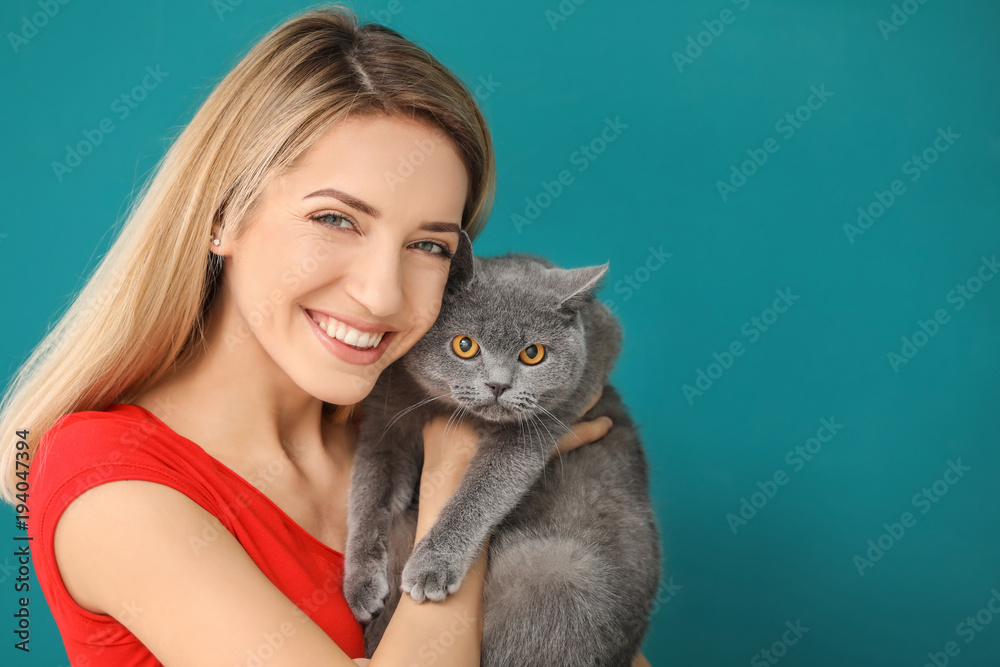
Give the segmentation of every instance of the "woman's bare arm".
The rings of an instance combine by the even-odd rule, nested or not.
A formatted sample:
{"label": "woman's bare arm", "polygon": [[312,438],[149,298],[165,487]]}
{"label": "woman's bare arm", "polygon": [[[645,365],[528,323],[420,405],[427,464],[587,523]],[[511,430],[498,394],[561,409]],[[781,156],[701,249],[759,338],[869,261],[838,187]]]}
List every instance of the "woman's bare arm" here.
{"label": "woman's bare arm", "polygon": [[[372,658],[371,667],[380,667],[382,658],[391,658],[383,664],[433,664],[443,666],[474,667],[480,664],[482,628],[482,597],[488,547],[488,539],[477,560],[463,579],[458,591],[441,602],[415,603],[410,596],[403,594],[378,648]],[[419,509],[415,543],[432,527],[440,511],[457,488],[478,444],[473,430],[461,422],[449,425],[443,417],[431,421],[424,429],[424,465],[421,478]],[[611,423],[599,419],[576,424],[558,443],[552,454],[570,451],[576,447],[596,441],[607,433]]]}
{"label": "woman's bare arm", "polygon": [[[271,653],[270,647],[278,645],[267,661],[268,667],[354,667],[355,663],[268,579],[232,535],[218,524],[214,517],[182,493],[164,485],[143,481],[114,481],[97,486],[76,498],[58,521],[55,534],[55,556],[64,582],[74,599],[86,609],[118,618],[166,667],[203,667],[252,663],[251,656]],[[210,526],[217,537],[206,545],[200,542]]]}
{"label": "woman's bare arm", "polygon": [[[63,580],[72,597],[87,610],[116,617],[167,667],[207,667],[222,664],[244,664],[264,648],[268,667],[353,667],[357,665],[333,641],[265,576],[234,537],[209,513],[181,492],[157,483],[131,480],[104,483],[82,494],[71,503],[58,522],[55,533],[55,558]],[[482,617],[482,588],[485,569],[485,549],[457,592],[444,601],[417,604],[404,594],[371,663],[371,667],[421,664],[473,666],[479,663]],[[475,447],[469,432],[449,429],[448,440],[466,442],[465,448],[428,448],[418,524],[417,540],[427,531],[456,487]],[[578,423],[559,443],[562,451],[602,438],[608,427],[599,420]],[[449,633],[455,642],[446,650],[437,639]],[[208,527],[216,537],[207,546],[202,543]]]}

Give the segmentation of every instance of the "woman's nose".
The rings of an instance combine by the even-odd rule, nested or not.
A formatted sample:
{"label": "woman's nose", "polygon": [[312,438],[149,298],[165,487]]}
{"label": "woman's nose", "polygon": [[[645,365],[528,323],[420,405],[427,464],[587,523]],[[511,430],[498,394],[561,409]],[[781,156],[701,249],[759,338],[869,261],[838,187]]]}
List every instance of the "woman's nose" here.
{"label": "woman's nose", "polygon": [[370,245],[352,264],[348,290],[349,295],[366,308],[375,317],[386,317],[399,312],[402,306],[403,297],[401,275],[401,258],[397,247],[380,249]]}

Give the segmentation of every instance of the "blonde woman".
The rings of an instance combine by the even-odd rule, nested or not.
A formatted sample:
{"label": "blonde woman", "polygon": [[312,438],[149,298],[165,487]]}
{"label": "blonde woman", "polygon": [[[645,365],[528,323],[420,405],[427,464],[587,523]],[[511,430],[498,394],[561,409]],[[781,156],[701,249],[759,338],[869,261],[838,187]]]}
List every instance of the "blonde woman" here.
{"label": "blonde woman", "polygon": [[[0,405],[2,497],[27,515],[36,572],[74,665],[287,666],[365,664],[362,633],[341,592],[347,501],[359,405],[382,370],[412,347],[436,318],[461,228],[474,238],[489,216],[496,176],[490,135],[479,109],[461,82],[425,51],[382,25],[359,26],[350,10],[334,7],[304,13],[273,30],[224,78],[166,153],[114,244],[76,300],[20,370]],[[457,593],[442,602],[418,604],[404,596],[370,664],[477,665],[481,638],[485,549]],[[455,488],[476,445],[470,428],[438,422],[428,425],[417,539],[427,530]],[[602,438],[608,426],[597,420],[578,424],[555,447],[564,450]]]}

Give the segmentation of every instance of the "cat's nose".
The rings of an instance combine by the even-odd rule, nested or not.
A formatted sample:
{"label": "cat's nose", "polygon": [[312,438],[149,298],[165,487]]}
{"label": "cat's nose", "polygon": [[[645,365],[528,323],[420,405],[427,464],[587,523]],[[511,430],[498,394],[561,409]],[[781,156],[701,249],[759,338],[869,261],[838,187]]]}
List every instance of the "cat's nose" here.
{"label": "cat's nose", "polygon": [[499,398],[504,391],[508,389],[510,385],[497,382],[487,382],[487,386],[491,388],[496,398]]}

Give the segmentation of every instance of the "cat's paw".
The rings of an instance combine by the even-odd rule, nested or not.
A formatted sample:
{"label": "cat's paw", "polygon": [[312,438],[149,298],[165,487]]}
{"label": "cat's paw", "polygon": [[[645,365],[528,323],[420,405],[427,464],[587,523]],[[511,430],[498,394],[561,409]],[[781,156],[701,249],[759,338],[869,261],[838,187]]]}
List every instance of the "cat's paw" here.
{"label": "cat's paw", "polygon": [[426,599],[437,601],[444,600],[448,595],[456,592],[468,568],[461,566],[453,554],[449,557],[431,547],[426,541],[421,541],[413,551],[402,572],[401,588],[417,602],[422,602]]}
{"label": "cat's paw", "polygon": [[356,619],[363,623],[369,622],[373,616],[382,610],[389,593],[389,588],[386,561],[375,558],[360,562],[355,561],[346,571],[344,585],[344,595]]}

